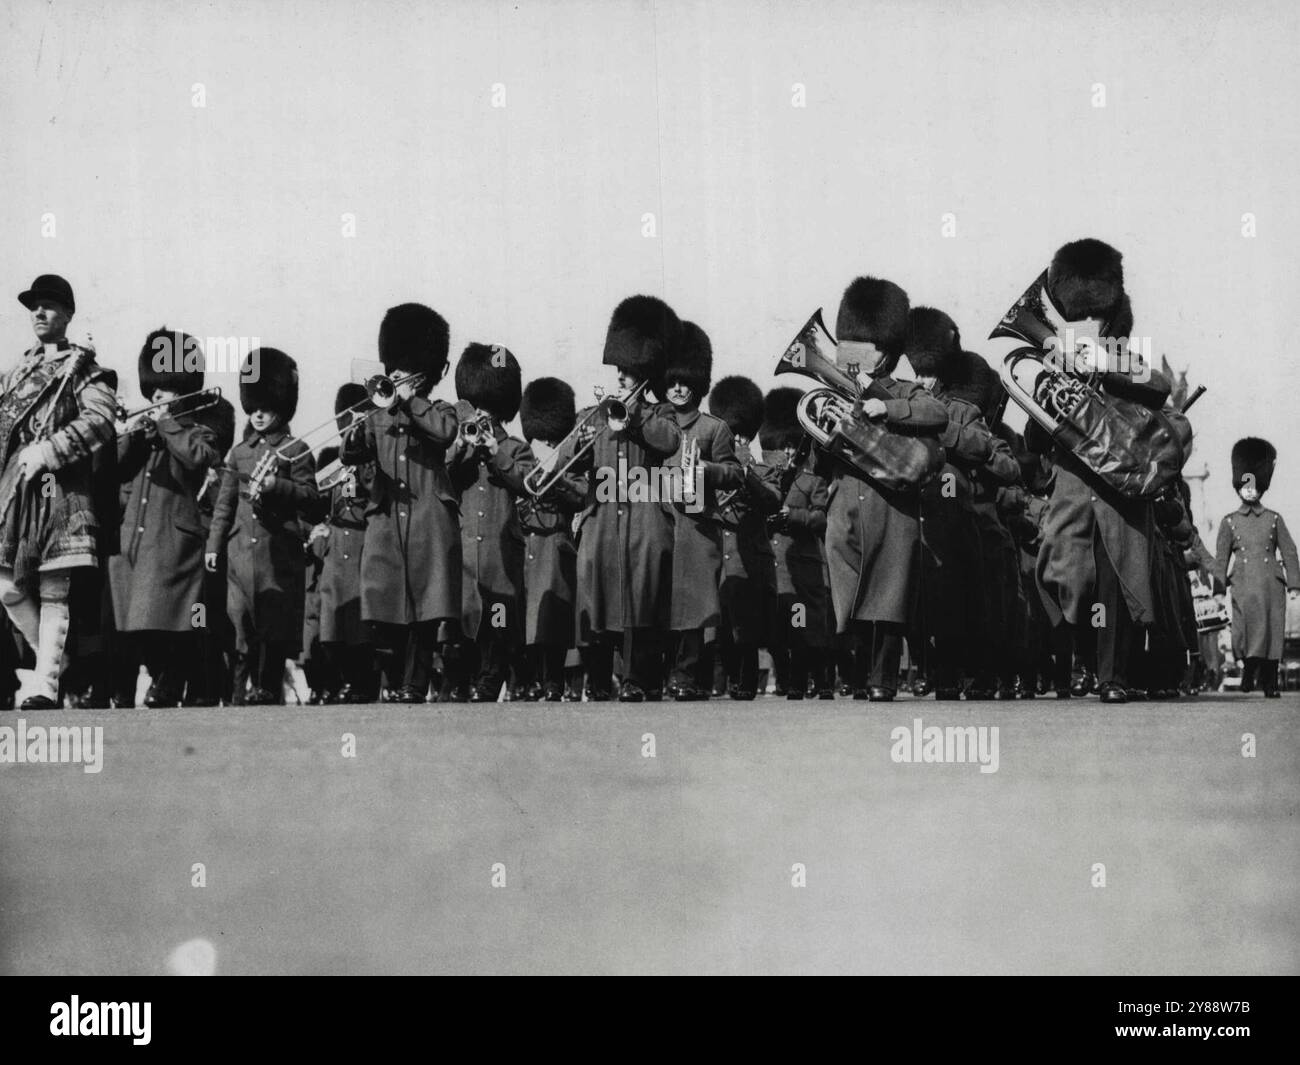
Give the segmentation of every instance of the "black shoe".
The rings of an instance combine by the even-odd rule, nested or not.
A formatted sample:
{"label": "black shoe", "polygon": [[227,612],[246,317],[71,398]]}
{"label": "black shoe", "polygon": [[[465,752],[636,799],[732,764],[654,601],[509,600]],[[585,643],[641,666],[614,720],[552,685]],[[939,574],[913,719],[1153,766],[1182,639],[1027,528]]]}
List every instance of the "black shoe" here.
{"label": "black shoe", "polygon": [[630,682],[624,682],[621,687],[618,697],[618,702],[639,703],[645,700],[646,694],[643,689],[639,686]]}
{"label": "black shoe", "polygon": [[941,688],[934,691],[935,701],[958,701],[962,695],[957,688]]}
{"label": "black shoe", "polygon": [[1031,700],[1036,698],[1037,694],[1033,687],[1021,687],[1016,694],[1016,698],[1023,700]]}
{"label": "black shoe", "polygon": [[182,700],[181,705],[184,708],[197,708],[214,707],[218,705],[218,700],[209,696],[195,695],[197,696],[187,696]]}
{"label": "black shoe", "polygon": [[1093,692],[1096,688],[1095,678],[1091,671],[1085,669],[1070,682],[1070,694],[1075,697],[1085,697]]}
{"label": "black shoe", "polygon": [[1012,686],[1005,685],[998,688],[995,694],[994,698],[1000,701],[1008,701],[1015,700],[1018,696],[1018,689]]}
{"label": "black shoe", "polygon": [[[784,686],[777,685],[774,689],[772,694],[778,697],[786,696],[789,697],[789,694]],[[714,695],[721,696],[721,692],[715,690]],[[797,698],[802,696],[793,696]]]}
{"label": "black shoe", "polygon": [[1073,698],[1072,690],[1068,687],[1064,687],[1055,689],[1056,699],[1069,699]]}
{"label": "black shoe", "polygon": [[834,691],[829,688],[818,690],[817,695],[818,700],[833,700],[834,696]]}
{"label": "black shoe", "polygon": [[868,689],[868,697],[870,701],[892,701],[895,697],[895,690],[883,687],[874,686]]}
{"label": "black shoe", "polygon": [[408,685],[401,688],[398,693],[398,697],[397,701],[404,704],[421,704],[425,702],[425,693],[413,686]]}
{"label": "black shoe", "polygon": [[548,682],[543,689],[542,699],[547,702],[558,702],[562,701],[564,694],[562,685],[557,682]]}
{"label": "black shoe", "polygon": [[1263,693],[1265,698],[1280,698],[1280,692],[1277,690],[1267,690]]}
{"label": "black shoe", "polygon": [[927,678],[921,678],[913,682],[910,689],[913,696],[920,697],[924,697],[930,694],[933,688],[930,682]]}
{"label": "black shoe", "polygon": [[1129,701],[1148,701],[1152,696],[1146,689],[1131,687],[1126,687],[1125,690]]}
{"label": "black shoe", "polygon": [[93,694],[94,693],[76,693],[68,695],[68,704],[70,709],[110,709],[109,704]]}
{"label": "black shoe", "polygon": [[175,707],[179,702],[179,694],[165,689],[154,683],[147,691],[144,701],[145,708],[164,708]]}
{"label": "black shoe", "polygon": [[54,710],[59,708],[58,703],[51,698],[39,695],[35,695],[24,699],[19,708],[24,711],[33,710]]}
{"label": "black shoe", "polygon": [[499,686],[491,686],[475,685],[470,693],[470,702],[479,703],[497,703],[500,689]]}
{"label": "black shoe", "polygon": [[1129,701],[1129,692],[1121,685],[1110,681],[1100,686],[1099,693],[1100,698],[1103,703],[1125,703]]}
{"label": "black shoe", "polygon": [[669,689],[669,697],[673,700],[679,702],[698,701],[702,694],[697,690],[688,686],[684,686],[672,685]]}
{"label": "black shoe", "polygon": [[857,697],[856,692],[849,684],[842,684],[838,687],[837,692],[840,697]]}
{"label": "black shoe", "polygon": [[611,701],[614,697],[612,692],[608,690],[598,689],[587,689],[586,696],[588,702],[598,702]]}
{"label": "black shoe", "polygon": [[870,697],[868,689],[862,688],[864,689],[856,689],[852,690],[852,698],[856,701],[867,701]]}
{"label": "black shoe", "polygon": [[804,699],[804,694],[798,690],[791,689],[785,693],[785,698],[789,701],[798,701]]}
{"label": "black shoe", "polygon": [[737,701],[750,701],[756,699],[756,691],[753,689],[744,689],[737,687],[733,687],[729,693],[731,699]]}
{"label": "black shoe", "polygon": [[994,692],[989,689],[972,687],[965,690],[965,698],[970,701],[981,701],[992,700],[994,696]]}

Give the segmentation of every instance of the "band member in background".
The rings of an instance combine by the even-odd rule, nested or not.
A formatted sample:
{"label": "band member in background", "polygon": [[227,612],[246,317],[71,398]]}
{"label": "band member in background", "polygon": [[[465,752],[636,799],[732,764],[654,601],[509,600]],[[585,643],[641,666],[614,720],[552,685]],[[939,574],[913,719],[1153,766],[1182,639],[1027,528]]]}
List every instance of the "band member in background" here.
{"label": "band member in background", "polygon": [[1005,435],[1007,428],[998,421],[1007,397],[997,373],[978,353],[964,351],[960,357],[965,368],[959,381],[951,387],[952,394],[975,405],[990,433],[991,454],[985,462],[970,470],[973,489],[972,508],[977,536],[977,572],[981,580],[977,593],[976,629],[969,644],[967,667],[972,679],[965,695],[969,698],[1015,699],[1019,664],[1017,652],[1019,618],[1024,609],[1020,587],[1018,559],[1014,540],[1004,521],[998,495],[1020,483],[1020,466]]}
{"label": "band member in background", "polygon": [[[302,650],[299,662],[309,689],[308,705],[325,705],[333,701],[330,695],[341,686],[336,663],[323,647],[320,639],[321,617],[321,581],[330,530],[327,514],[322,514],[319,521],[312,526],[304,549],[306,557],[305,593],[303,619]],[[338,459],[338,448],[331,446],[322,449],[317,456],[317,462],[321,469]],[[328,503],[328,496],[323,496],[322,501]]]}
{"label": "band member in background", "polygon": [[[573,644],[577,574],[577,552],[572,533],[573,518],[582,508],[587,493],[584,479],[566,473],[540,499],[526,498],[519,505],[519,518],[525,537],[525,650],[516,673],[516,696],[526,701],[561,701],[565,692],[565,659]],[[571,433],[577,420],[574,390],[559,378],[545,377],[533,381],[525,388],[519,410],[523,433],[537,462],[550,469],[557,468],[559,444]]]}
{"label": "band member in background", "polygon": [[118,475],[125,488],[119,552],[109,563],[116,631],[127,662],[145,664],[152,682],[144,701],[151,708],[176,706],[183,699],[194,661],[201,656],[201,631],[207,621],[203,600],[205,533],[198,497],[209,472],[223,457],[217,432],[192,409],[207,398],[193,395],[204,388],[204,355],[198,339],[163,327],[147,336],[138,356],[139,391],[147,404],[163,403],[131,420],[117,438]]}
{"label": "band member in background", "polygon": [[1052,653],[1051,627],[1036,577],[1037,559],[1041,546],[1041,530],[1047,509],[1051,488],[1051,477],[1047,458],[1029,450],[1018,433],[1012,440],[1012,451],[1021,469],[1022,495],[1014,496],[1020,489],[1013,487],[1006,489],[1004,498],[1016,500],[1008,509],[1008,528],[1016,545],[1018,576],[1022,593],[1023,615],[1021,630],[1024,635],[1017,648],[1019,658],[1017,692],[1020,699],[1031,699],[1047,691],[1055,677]]}
{"label": "band member in background", "polygon": [[503,346],[472,343],[463,351],[456,368],[455,380],[462,431],[446,454],[451,481],[461,500],[462,586],[461,642],[448,664],[444,690],[460,698],[467,683],[472,702],[496,702],[509,673],[511,662],[524,642],[524,538],[514,500],[525,493],[524,478],[536,463],[527,444],[509,435],[504,427],[517,416],[521,400],[521,369],[514,355]]}
{"label": "band member in background", "polygon": [[[889,490],[854,472],[847,464],[824,460],[821,468],[830,482],[826,544],[831,589],[839,630],[854,636],[854,698],[892,701],[896,691],[904,630],[917,617],[920,561],[919,495]],[[918,383],[893,380],[891,376],[906,343],[909,305],[906,293],[890,281],[861,276],[846,288],[837,316],[837,357],[842,369],[857,369],[860,383],[878,382],[892,398],[861,397],[853,415],[913,434],[938,436],[947,425],[947,410]]]}
{"label": "band member in background", "polygon": [[[1025,431],[1026,444],[1033,450],[1051,455],[1056,477],[1044,524],[1037,572],[1045,607],[1053,624],[1057,697],[1088,693],[1092,684],[1088,675],[1072,691],[1068,671],[1077,645],[1086,660],[1095,660],[1100,697],[1109,704],[1127,702],[1130,665],[1142,641],[1143,629],[1154,621],[1150,557],[1154,520],[1151,502],[1124,496],[1104,485],[1070,450],[1058,445],[1032,420]],[[1049,296],[1077,337],[1089,337],[1111,347],[1131,333],[1133,317],[1124,285],[1121,254],[1095,238],[1066,244],[1056,252],[1048,272]],[[1138,366],[1105,371],[1100,378],[1102,392],[1160,410],[1170,393],[1170,383],[1161,373]]]}
{"label": "band member in background", "polygon": [[[332,478],[337,482],[328,488],[327,534],[322,547],[322,565],[319,583],[320,607],[319,642],[328,664],[326,675],[331,685],[324,694],[327,703],[365,703],[377,701],[379,682],[370,627],[362,619],[361,584],[361,559],[374,472],[372,462],[344,467]],[[335,412],[340,432],[346,435],[364,410],[367,393],[362,385],[349,382],[341,386],[336,394]],[[328,464],[322,451],[321,474],[325,474]]]}
{"label": "band member in background", "polygon": [[760,439],[764,464],[778,472],[778,487],[782,496],[780,509],[766,519],[774,558],[777,599],[770,640],[774,662],[779,657],[788,662],[785,687],[786,699],[803,700],[811,680],[821,699],[833,698],[833,672],[830,660],[830,638],[834,625],[826,574],[823,540],[826,528],[829,485],[814,471],[807,439],[796,417],[796,405],[802,393],[796,388],[781,387],[766,393]]}
{"label": "band member in background", "polygon": [[644,395],[648,381],[661,380],[669,358],[682,342],[682,324],[670,307],[655,297],[638,295],[625,299],[614,311],[607,332],[602,363],[618,368],[619,387],[628,408],[627,424],[613,428],[603,412],[598,412],[582,436],[595,442],[587,458],[574,469],[592,472],[587,499],[578,527],[578,641],[585,649],[590,700],[610,698],[614,651],[622,644],[623,674],[619,700],[633,702],[661,697],[664,633],[670,630],[674,528],[672,503],[647,500],[635,492],[634,479],[649,482],[651,470],[663,468],[681,446],[682,434],[669,406]]}
{"label": "band member in background", "polygon": [[0,580],[0,599],[13,623],[35,653],[35,670],[20,670],[16,701],[22,710],[55,709],[69,628],[69,593],[75,570],[99,566],[99,518],[94,510],[93,453],[115,442],[116,374],[96,364],[94,351],[69,342],[65,333],[76,308],[70,283],[57,275],[42,275],[17,298],[29,310],[37,343],[0,380]]}
{"label": "band member in background", "polygon": [[709,396],[709,413],[725,425],[734,442],[739,462],[739,483],[730,496],[715,499],[722,536],[722,558],[719,597],[721,616],[718,645],[724,661],[731,699],[750,700],[757,696],[759,647],[769,645],[774,627],[777,591],[774,552],[767,530],[767,519],[780,511],[783,501],[779,471],[754,457],[751,449],[764,419],[764,396],[756,384],[744,376],[729,376],[717,382]]}
{"label": "band member in background", "polygon": [[947,425],[939,439],[947,458],[940,476],[922,487],[920,499],[921,551],[921,610],[911,631],[917,636],[909,641],[937,700],[958,700],[962,693],[962,667],[969,645],[979,638],[981,617],[982,569],[973,505],[973,474],[992,454],[991,434],[976,405],[953,392],[973,371],[963,353],[957,326],[948,315],[931,307],[918,307],[910,310],[906,354],[920,384],[946,407]]}
{"label": "band member in background", "polygon": [[462,563],[459,503],[445,464],[446,452],[458,436],[459,420],[452,404],[428,396],[448,370],[449,331],[445,319],[425,305],[410,303],[389,309],[381,323],[378,342],[380,358],[389,374],[422,374],[418,381],[398,385],[394,405],[367,418],[364,429],[347,435],[342,447],[343,460],[350,465],[374,464],[373,495],[367,511],[361,570],[361,614],[373,630],[388,702],[423,703],[428,693],[433,655],[439,643],[460,637]]}
{"label": "band member in background", "polygon": [[[228,560],[223,548],[218,554],[215,569],[205,564],[202,597],[205,625],[199,629],[200,654],[193,661],[184,702],[186,706],[214,706],[220,701],[228,705],[233,701],[233,666],[235,659],[235,631],[227,610],[228,590]],[[235,414],[233,405],[223,397],[212,406],[195,414],[216,433],[218,453],[228,455],[235,441]],[[209,537],[222,477],[220,466],[210,469],[196,499],[205,543]]]}
{"label": "band member in background", "polygon": [[716,507],[716,493],[738,487],[743,479],[731,432],[722,420],[701,412],[700,405],[711,384],[712,344],[703,330],[693,322],[683,322],[682,344],[668,355],[664,378],[664,393],[683,440],[671,464],[697,471],[683,474],[682,487],[690,501],[674,501],[674,538],[672,555],[671,624],[674,636],[673,666],[669,682],[669,695],[678,702],[708,698],[712,688],[712,655],[707,652],[716,639],[720,622],[719,579],[723,561],[722,534]]}
{"label": "band member in background", "polygon": [[225,547],[228,561],[228,612],[237,634],[233,698],[235,704],[274,705],[284,703],[283,681],[287,660],[299,656],[302,640],[306,574],[305,541],[318,515],[314,460],[307,446],[292,437],[291,422],[298,403],[299,381],[297,362],[278,349],[263,347],[250,352],[241,366],[240,403],[249,420],[240,443],[236,444],[223,464],[222,479],[207,544],[206,566],[215,573],[220,551]]}
{"label": "band member in background", "polygon": [[1231,450],[1232,484],[1243,502],[1220,522],[1216,552],[1218,571],[1224,574],[1231,594],[1233,654],[1243,664],[1241,691],[1252,692],[1258,683],[1267,697],[1278,697],[1278,665],[1282,655],[1288,598],[1300,597],[1300,565],[1296,545],[1281,515],[1262,505],[1262,497],[1270,486],[1278,454],[1272,444],[1258,437],[1238,439]]}

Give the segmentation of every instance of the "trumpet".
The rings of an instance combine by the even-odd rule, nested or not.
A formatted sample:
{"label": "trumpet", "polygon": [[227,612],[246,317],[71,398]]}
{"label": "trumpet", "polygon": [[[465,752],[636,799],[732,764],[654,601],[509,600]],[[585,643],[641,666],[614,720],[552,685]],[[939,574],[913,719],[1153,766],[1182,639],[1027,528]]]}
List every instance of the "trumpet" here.
{"label": "trumpet", "polygon": [[[525,489],[533,498],[540,498],[566,475],[570,469],[592,452],[599,433],[606,430],[616,433],[625,430],[630,420],[630,405],[642,396],[649,382],[644,380],[624,396],[606,396],[602,388],[593,389],[597,402],[577,423],[557,446],[549,462],[539,463],[524,478]],[[571,448],[573,453],[561,464],[557,463],[559,456]],[[601,416],[606,424],[597,430],[595,423]],[[582,439],[587,433],[591,434],[587,440]]]}
{"label": "trumpet", "polygon": [[[160,408],[181,408],[180,413],[191,414],[215,405],[221,400],[221,389],[218,385],[182,395],[172,400],[155,402],[129,412],[120,403],[115,414],[118,421],[129,422]],[[138,423],[121,431],[117,435],[119,439],[143,429],[143,423]],[[180,407],[189,400],[196,400],[192,405]]]}
{"label": "trumpet", "polygon": [[461,420],[459,427],[459,435],[462,441],[470,447],[476,447],[484,443],[494,435],[494,424],[490,415],[481,411],[474,411],[470,416]]}
{"label": "trumpet", "polygon": [[369,376],[364,383],[371,404],[377,409],[388,409],[396,402],[399,388],[408,385],[415,389],[422,387],[428,375],[424,373],[408,373],[398,372],[391,374],[380,373]]}

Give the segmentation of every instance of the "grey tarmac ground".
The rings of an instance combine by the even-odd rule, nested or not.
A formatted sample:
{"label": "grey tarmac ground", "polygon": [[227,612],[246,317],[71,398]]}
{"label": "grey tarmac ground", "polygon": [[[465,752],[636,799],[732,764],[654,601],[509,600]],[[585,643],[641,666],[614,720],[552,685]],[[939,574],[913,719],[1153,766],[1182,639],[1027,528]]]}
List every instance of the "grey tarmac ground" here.
{"label": "grey tarmac ground", "polygon": [[[1009,703],[713,701],[699,704],[506,704],[0,714],[0,725],[104,725],[104,769],[93,776],[72,765],[0,765],[0,973],[164,973],[174,952],[215,961],[217,973],[753,973],[1294,973],[1300,970],[1300,694],[1272,701],[1240,694],[1104,708],[1096,699]],[[999,771],[983,775],[976,765],[895,764],[890,730],[924,724],[999,726]],[[1243,733],[1256,736],[1256,757],[1242,757]],[[1105,863],[1106,887],[1093,887],[1094,863]],[[356,757],[343,757],[344,733],[356,736]],[[194,863],[204,864],[206,887],[192,886]],[[643,757],[644,734],[653,733],[656,757]],[[796,862],[806,869],[806,887],[793,886]],[[495,864],[504,866],[505,886],[492,886]]]}

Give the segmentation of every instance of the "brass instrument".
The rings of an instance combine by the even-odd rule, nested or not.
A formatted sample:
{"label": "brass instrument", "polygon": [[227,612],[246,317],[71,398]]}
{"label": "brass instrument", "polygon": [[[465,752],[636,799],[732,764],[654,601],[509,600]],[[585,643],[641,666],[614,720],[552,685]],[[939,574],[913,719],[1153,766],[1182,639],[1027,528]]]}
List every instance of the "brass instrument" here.
{"label": "brass instrument", "polygon": [[886,488],[912,490],[936,476],[944,461],[943,449],[932,439],[901,435],[876,422],[861,420],[855,414],[859,398],[893,399],[881,383],[872,380],[864,390],[857,380],[838,367],[835,358],[836,341],[828,332],[820,309],[813,313],[779,360],[774,374],[796,373],[813,378],[824,386],[805,393],[796,406],[796,417],[804,430],[820,448]]}
{"label": "brass instrument", "polygon": [[[200,400],[192,405],[184,406],[178,413],[191,414],[215,405],[221,400],[222,394],[219,385],[182,395],[172,400],[155,402],[129,412],[119,404],[116,415],[118,421],[129,422],[159,408],[170,407],[179,407],[189,400]],[[117,434],[119,439],[139,431],[145,427],[142,422],[121,431]]]}
{"label": "brass instrument", "polygon": [[1077,352],[1064,352],[1058,330],[1064,318],[1047,291],[1048,272],[1044,270],[1003,316],[989,338],[1011,337],[1027,343],[1004,356],[999,372],[1005,390],[1030,419],[1119,494],[1135,498],[1154,498],[1178,475],[1190,445],[1190,430],[1181,412],[1174,412],[1177,424],[1164,412],[1154,411],[1134,401],[1101,392],[1095,364],[1082,375],[1067,370],[1062,364],[1070,362],[1077,371]]}
{"label": "brass instrument", "polygon": [[693,436],[688,439],[683,447],[683,451],[681,463],[681,503],[685,505],[694,505],[698,500],[699,495],[696,484],[699,473],[700,449],[697,437]]}
{"label": "brass instrument", "polygon": [[346,490],[349,485],[354,486],[356,477],[355,468],[344,463],[341,458],[336,458],[316,471],[315,477],[317,489],[323,493],[332,491],[334,488],[342,486]]}
{"label": "brass instrument", "polygon": [[[607,430],[616,433],[625,430],[630,420],[630,405],[642,396],[649,382],[643,381],[624,396],[606,396],[602,388],[593,389],[598,403],[589,409],[557,446],[549,461],[537,464],[524,478],[524,487],[531,497],[540,498],[566,475],[571,468],[590,454],[600,433]],[[571,449],[572,453],[562,464],[559,457]],[[597,428],[594,422],[603,417],[605,425]],[[583,436],[590,433],[589,439],[583,441]]]}
{"label": "brass instrument", "polygon": [[493,421],[490,415],[481,411],[475,410],[467,417],[462,417],[459,426],[459,436],[466,445],[473,448],[485,443],[488,439],[494,436],[495,432]]}
{"label": "brass instrument", "polygon": [[425,382],[428,374],[420,373],[406,373],[399,372],[392,374],[378,373],[370,376],[363,382],[369,396],[369,401],[376,409],[388,409],[396,402],[398,390],[401,386],[408,385],[418,390]]}

